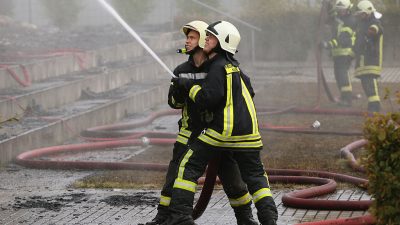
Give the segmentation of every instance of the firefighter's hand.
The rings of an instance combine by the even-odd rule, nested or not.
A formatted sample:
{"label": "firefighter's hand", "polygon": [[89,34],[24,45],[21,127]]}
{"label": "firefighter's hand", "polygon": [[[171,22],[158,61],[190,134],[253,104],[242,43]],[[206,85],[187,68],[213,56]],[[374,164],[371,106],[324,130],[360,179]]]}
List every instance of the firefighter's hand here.
{"label": "firefighter's hand", "polygon": [[181,78],[175,77],[177,78],[172,78],[172,80],[171,80],[174,84],[175,85],[182,88],[186,90],[190,90],[190,89],[193,85],[193,80],[186,78]]}

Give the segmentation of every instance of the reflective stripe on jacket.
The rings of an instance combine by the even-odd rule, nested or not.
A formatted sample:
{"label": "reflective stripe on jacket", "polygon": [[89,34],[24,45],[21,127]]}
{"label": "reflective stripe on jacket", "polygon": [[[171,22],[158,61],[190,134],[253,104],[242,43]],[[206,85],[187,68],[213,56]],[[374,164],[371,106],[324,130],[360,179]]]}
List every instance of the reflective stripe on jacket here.
{"label": "reflective stripe on jacket", "polygon": [[212,146],[231,149],[244,150],[261,149],[263,145],[261,139],[258,128],[258,123],[256,115],[256,111],[252,97],[251,91],[245,80],[242,76],[239,68],[231,64],[225,57],[218,54],[210,60],[210,66],[208,74],[202,85],[194,85],[189,92],[189,97],[200,107],[213,112],[213,120],[202,133],[198,138],[201,141]]}
{"label": "reflective stripe on jacket", "polygon": [[[355,47],[356,59],[355,76],[372,75],[380,76],[382,69],[383,43],[383,29],[379,20],[374,17],[372,17],[366,21],[362,21],[358,24],[356,34],[356,42]],[[368,33],[368,29],[373,29],[377,31],[376,34],[372,35]]]}

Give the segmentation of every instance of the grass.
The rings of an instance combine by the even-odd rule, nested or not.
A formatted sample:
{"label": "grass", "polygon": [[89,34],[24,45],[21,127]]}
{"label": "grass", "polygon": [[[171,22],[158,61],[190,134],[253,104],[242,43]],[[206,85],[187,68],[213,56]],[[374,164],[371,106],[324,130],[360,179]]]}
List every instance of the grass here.
{"label": "grass", "polygon": [[[261,131],[264,147],[261,153],[264,166],[268,168],[278,168],[312,170],[320,170],[347,174],[365,178],[364,174],[354,172],[340,156],[340,149],[351,142],[363,138],[354,136],[320,135]],[[152,189],[160,189],[164,182],[165,172],[141,171],[108,171],[99,173],[78,181],[73,186],[83,188],[129,188]],[[304,107],[310,107],[315,106],[316,98],[316,85],[308,83],[275,83],[265,85],[256,95],[255,101],[257,107],[268,106],[276,106],[281,107],[291,105],[298,105]],[[345,131],[361,131],[364,123],[364,117],[328,115],[287,114],[260,116],[258,121],[281,126],[309,126],[316,120],[321,121],[321,129]],[[153,146],[147,151],[127,161],[131,162],[168,164],[172,154],[172,146]],[[325,96],[321,96],[321,108],[341,109],[337,105],[328,101]],[[367,100],[363,97],[353,102],[353,109],[366,109]],[[357,82],[353,87],[354,93],[364,93]],[[391,89],[398,88],[393,84],[381,84],[381,90],[387,88]],[[391,107],[387,100],[382,102],[383,110],[390,111]],[[277,187],[296,187],[295,185],[279,184],[273,184]],[[341,187],[349,187],[349,184],[340,184]],[[330,89],[337,90],[333,83]],[[362,152],[355,155],[360,156]]]}

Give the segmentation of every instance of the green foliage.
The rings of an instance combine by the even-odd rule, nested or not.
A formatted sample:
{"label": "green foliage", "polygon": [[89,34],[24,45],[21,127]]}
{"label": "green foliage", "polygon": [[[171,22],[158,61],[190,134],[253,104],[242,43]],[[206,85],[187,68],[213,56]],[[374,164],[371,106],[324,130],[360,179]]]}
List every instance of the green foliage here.
{"label": "green foliage", "polygon": [[0,0],[0,15],[4,15],[11,16],[13,15],[13,12],[14,4],[12,0]]}
{"label": "green foliage", "polygon": [[115,9],[127,23],[132,25],[136,25],[144,21],[149,13],[152,9],[154,1],[152,0],[145,0],[147,1],[139,0],[133,0],[125,1],[117,0],[113,0],[112,4]]}
{"label": "green foliage", "polygon": [[62,29],[65,28],[69,28],[77,21],[80,11],[81,13],[82,8],[79,0],[56,0],[58,1],[50,0],[44,0],[44,2],[43,6],[45,9],[45,11],[48,16],[54,25]]}
{"label": "green foliage", "polygon": [[[393,112],[395,113],[381,114],[376,114],[372,117],[368,118],[365,124],[364,131],[366,137],[369,143],[367,147],[367,154],[364,160],[364,166],[366,169],[369,181],[369,185],[368,190],[371,195],[375,199],[370,209],[371,213],[377,220],[377,225],[392,225],[397,224],[400,219],[400,132],[400,112]],[[397,102],[400,103],[400,96],[399,92],[396,92]]]}

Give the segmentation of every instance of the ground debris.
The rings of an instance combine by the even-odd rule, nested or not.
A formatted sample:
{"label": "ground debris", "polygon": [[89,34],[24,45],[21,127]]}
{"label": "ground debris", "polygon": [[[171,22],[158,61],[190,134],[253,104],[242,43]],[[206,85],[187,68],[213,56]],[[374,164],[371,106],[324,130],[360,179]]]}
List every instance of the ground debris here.
{"label": "ground debris", "polygon": [[19,209],[26,208],[24,209],[35,208],[43,208],[49,210],[55,211],[59,211],[64,207],[68,207],[67,203],[71,202],[78,203],[85,200],[86,194],[80,193],[76,193],[78,194],[69,194],[58,196],[46,197],[40,196],[34,195],[36,196],[24,197],[23,198],[17,197],[15,199],[15,203],[11,206],[15,209]]}
{"label": "ground debris", "polygon": [[159,200],[159,198],[154,196],[155,192],[145,192],[141,193],[138,193],[134,195],[125,195],[127,196],[121,195],[116,195],[110,196],[100,201],[109,204],[107,205],[116,206],[127,206],[127,205],[131,206],[150,205],[154,206],[158,204]]}

